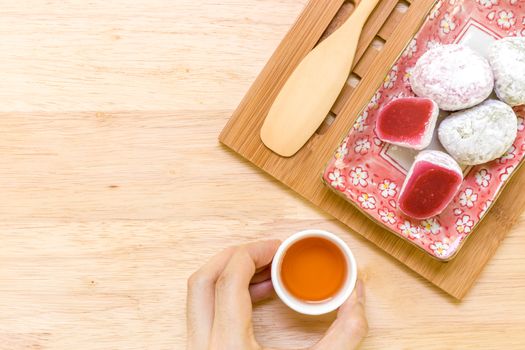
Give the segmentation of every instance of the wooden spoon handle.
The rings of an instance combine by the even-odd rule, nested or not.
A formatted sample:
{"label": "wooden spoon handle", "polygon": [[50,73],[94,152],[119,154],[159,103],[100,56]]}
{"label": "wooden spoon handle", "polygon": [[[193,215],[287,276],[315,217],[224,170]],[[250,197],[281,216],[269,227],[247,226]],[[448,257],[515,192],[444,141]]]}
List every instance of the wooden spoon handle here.
{"label": "wooden spoon handle", "polygon": [[366,21],[377,5],[379,1],[380,0],[363,0],[359,2],[357,7],[352,14],[353,18],[354,17],[352,21],[355,21],[356,25],[358,23],[362,24],[360,26],[361,30],[366,22]]}
{"label": "wooden spoon handle", "polygon": [[366,20],[377,4],[379,0],[363,0],[341,27],[316,47],[300,62],[283,87],[272,105],[261,130],[260,136],[265,145],[279,155],[289,157],[295,154],[307,141],[325,119],[344,85],[350,72],[361,32]]}

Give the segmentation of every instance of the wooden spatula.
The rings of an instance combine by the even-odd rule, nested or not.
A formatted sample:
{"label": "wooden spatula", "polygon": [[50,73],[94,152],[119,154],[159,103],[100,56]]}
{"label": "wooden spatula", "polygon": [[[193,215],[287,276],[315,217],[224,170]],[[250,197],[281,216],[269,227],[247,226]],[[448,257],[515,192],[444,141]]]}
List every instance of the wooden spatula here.
{"label": "wooden spatula", "polygon": [[362,0],[351,15],[342,26],[316,47],[301,61],[285,84],[274,102],[262,127],[260,135],[264,144],[274,152],[285,157],[289,157],[295,154],[307,141],[318,128],[326,117],[343,87],[349,75],[363,26],[379,0]]}

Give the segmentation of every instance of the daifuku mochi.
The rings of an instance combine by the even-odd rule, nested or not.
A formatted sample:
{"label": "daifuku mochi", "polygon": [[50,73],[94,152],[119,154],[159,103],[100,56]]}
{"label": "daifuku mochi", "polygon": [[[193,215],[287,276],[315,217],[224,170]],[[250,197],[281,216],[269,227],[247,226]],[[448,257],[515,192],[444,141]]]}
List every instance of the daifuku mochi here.
{"label": "daifuku mochi", "polygon": [[463,174],[461,168],[454,159],[444,152],[430,150],[419,153],[410,169],[400,192],[398,203],[399,209],[406,215],[416,219],[426,219],[438,215],[444,210],[454,197],[458,191],[463,180]]}
{"label": "daifuku mochi", "polygon": [[488,162],[502,156],[512,145],[517,135],[518,122],[516,114],[510,106],[498,100],[487,100],[481,104],[470,109],[454,113],[441,122],[438,131],[439,140],[449,154],[456,159],[457,162],[464,165],[475,165]]}
{"label": "daifuku mochi", "polygon": [[436,46],[420,57],[412,71],[410,81],[412,89],[417,96],[430,98],[434,100],[442,110],[454,111],[472,107],[482,102],[492,93],[494,86],[494,76],[488,60],[468,47],[455,44]]}
{"label": "daifuku mochi", "polygon": [[525,104],[525,37],[507,37],[493,43],[490,48],[489,60],[494,72],[495,80],[495,89],[498,96],[501,100],[512,106],[516,106]]}
{"label": "daifuku mochi", "polygon": [[386,104],[379,112],[376,122],[376,135],[383,141],[393,144],[418,150],[426,148],[431,142],[436,123],[439,113],[439,107],[433,100],[426,98],[408,97],[395,99]]}

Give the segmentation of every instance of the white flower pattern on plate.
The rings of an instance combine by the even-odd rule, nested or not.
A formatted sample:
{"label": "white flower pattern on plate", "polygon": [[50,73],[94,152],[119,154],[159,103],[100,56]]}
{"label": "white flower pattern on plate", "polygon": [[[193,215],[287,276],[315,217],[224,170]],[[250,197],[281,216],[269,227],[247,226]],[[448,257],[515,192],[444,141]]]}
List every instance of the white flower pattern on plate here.
{"label": "white flower pattern on plate", "polygon": [[440,12],[440,9],[442,6],[443,5],[442,0],[439,0],[434,7],[431,12],[429,16],[430,20],[434,20],[435,19],[439,16]]}
{"label": "white flower pattern on plate", "polygon": [[478,217],[480,219],[484,216],[490,207],[492,203],[492,200],[488,200],[482,205],[482,209],[479,214]]}
{"label": "white flower pattern on plate", "polygon": [[514,13],[511,11],[507,11],[503,10],[499,12],[499,17],[497,21],[498,24],[501,28],[506,29],[510,29],[516,22],[516,18],[514,17]]}
{"label": "white flower pattern on plate", "polygon": [[396,187],[397,189],[397,185],[390,180],[389,179],[385,179],[384,181],[379,184],[379,189],[381,192],[381,196],[385,198],[391,197],[395,196],[397,192]]}
{"label": "white flower pattern on plate", "polygon": [[487,8],[489,9],[493,7],[493,6],[498,4],[499,0],[476,0],[476,2],[480,4],[482,7]]}
{"label": "white flower pattern on plate", "polygon": [[438,221],[434,218],[431,218],[424,220],[421,222],[421,226],[424,231],[424,232],[435,235],[439,233],[440,232],[441,226]]}
{"label": "white flower pattern on plate", "polygon": [[368,117],[368,111],[366,110],[361,114],[359,115],[353,127],[356,131],[361,132],[365,130],[367,125],[366,126],[366,122]]}
{"label": "white flower pattern on plate", "polygon": [[518,37],[523,36],[523,33],[525,33],[525,27],[521,32],[517,30],[512,30],[508,32],[508,36],[511,37]]}
{"label": "white flower pattern on plate", "polygon": [[[524,119],[522,117],[518,117],[518,131],[523,131],[525,128]],[[525,16],[524,18],[524,23],[525,21]]]}
{"label": "white flower pattern on plate", "polygon": [[514,171],[515,167],[516,166],[509,166],[504,169],[504,170],[500,175],[500,180],[503,181],[507,181],[513,171]]}
{"label": "white flower pattern on plate", "polygon": [[379,92],[376,92],[371,100],[368,105],[368,108],[371,109],[377,109],[379,105],[379,101],[381,97],[381,91],[377,91]]}
{"label": "white flower pattern on plate", "polygon": [[368,175],[367,171],[365,171],[360,167],[353,167],[351,171],[350,176],[352,179],[352,185],[357,186],[366,187],[368,184],[367,180],[368,176]]}
{"label": "white flower pattern on plate", "polygon": [[411,231],[409,237],[413,239],[423,239],[425,235],[424,234],[420,227],[415,227],[415,231]]}
{"label": "white flower pattern on plate", "polygon": [[371,195],[366,193],[362,193],[358,198],[358,200],[361,204],[361,207],[365,209],[375,209],[376,205],[376,201],[375,197],[371,196]]}
{"label": "white flower pattern on plate", "polygon": [[442,257],[446,256],[448,252],[449,246],[448,244],[443,242],[437,241],[430,245],[430,247],[434,252],[436,255],[437,256]]}
{"label": "white flower pattern on plate", "polygon": [[417,235],[417,227],[413,226],[408,220],[405,220],[404,223],[400,224],[399,227],[400,230],[403,235],[409,237],[415,237],[413,236]]}
{"label": "white flower pattern on plate", "polygon": [[456,24],[453,17],[452,17],[450,13],[447,12],[441,21],[440,24],[441,29],[444,34],[448,34],[453,31],[454,31],[457,25]]}
{"label": "white flower pattern on plate", "polygon": [[388,100],[389,102],[394,100],[397,99],[407,97],[407,93],[406,95],[405,92],[401,92],[394,94],[390,96],[389,100]]}
{"label": "white flower pattern on plate", "polygon": [[503,164],[507,162],[509,160],[511,160],[515,158],[516,147],[513,144],[505,153],[502,157],[499,158],[499,162]]}
{"label": "white flower pattern on plate", "polygon": [[403,53],[402,57],[407,57],[411,58],[413,55],[417,50],[417,39],[412,39],[411,41]]}
{"label": "white flower pattern on plate", "polygon": [[335,169],[332,173],[329,173],[328,177],[331,182],[330,183],[332,187],[343,190],[345,189],[345,179],[343,175],[341,173],[339,169]]}
{"label": "white flower pattern on plate", "polygon": [[357,140],[355,145],[354,150],[357,154],[365,155],[367,153],[371,146],[371,144],[368,138],[362,138]]}
{"label": "white flower pattern on plate", "polygon": [[334,164],[335,168],[341,170],[345,168],[346,167],[346,163],[345,163],[344,159],[340,158],[337,158]]}
{"label": "white flower pattern on plate", "polygon": [[381,219],[383,222],[392,224],[392,225],[396,223],[396,216],[394,212],[392,211],[390,211],[386,208],[382,209],[380,209],[379,212]]}
{"label": "white flower pattern on plate", "polygon": [[395,66],[394,66],[385,78],[383,86],[385,89],[389,89],[393,87],[396,81],[397,81],[398,69],[397,65]]}
{"label": "white flower pattern on plate", "polygon": [[479,186],[483,187],[487,187],[489,186],[492,175],[486,170],[488,169],[480,169],[475,175],[476,182]]}
{"label": "white flower pattern on plate", "polygon": [[469,215],[463,215],[463,217],[457,220],[456,223],[456,229],[458,233],[467,233],[471,232],[471,230],[474,224],[473,220],[471,220]]}
{"label": "white flower pattern on plate", "polygon": [[468,187],[465,191],[460,194],[460,197],[459,202],[461,206],[465,206],[469,208],[472,208],[478,197],[478,195],[474,193],[472,189]]}
{"label": "white flower pattern on plate", "polygon": [[338,159],[343,159],[348,153],[348,147],[347,140],[340,145],[336,151],[335,157]]}

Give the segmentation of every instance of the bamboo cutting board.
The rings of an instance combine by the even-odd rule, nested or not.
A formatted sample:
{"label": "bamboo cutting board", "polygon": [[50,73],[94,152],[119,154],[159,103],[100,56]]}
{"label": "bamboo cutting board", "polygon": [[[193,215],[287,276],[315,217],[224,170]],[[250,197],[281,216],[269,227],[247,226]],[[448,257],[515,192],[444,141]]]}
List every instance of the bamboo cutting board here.
{"label": "bamboo cutting board", "polygon": [[330,191],[320,180],[320,175],[338,144],[353,124],[357,115],[368,102],[397,58],[417,31],[436,0],[414,0],[410,2],[394,0],[382,0],[368,21],[360,40],[352,73],[326,121],[302,149],[292,158],[283,158],[271,152],[261,142],[259,132],[265,117],[280,88],[303,57],[321,40],[331,32],[350,15],[354,7],[352,3],[340,0],[312,1],[307,6],[255,82],[220,135],[220,141],[264,171],[270,174],[320,208],[329,213],[437,286],[458,299],[463,298],[473,284],[485,265],[495,252],[502,239],[519,217],[525,206],[525,196],[518,195],[525,182],[523,171],[518,171],[493,207],[454,260],[445,264],[435,260],[423,252],[372,222],[351,205]]}

